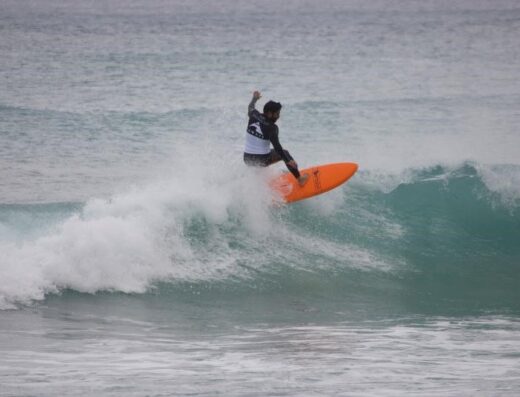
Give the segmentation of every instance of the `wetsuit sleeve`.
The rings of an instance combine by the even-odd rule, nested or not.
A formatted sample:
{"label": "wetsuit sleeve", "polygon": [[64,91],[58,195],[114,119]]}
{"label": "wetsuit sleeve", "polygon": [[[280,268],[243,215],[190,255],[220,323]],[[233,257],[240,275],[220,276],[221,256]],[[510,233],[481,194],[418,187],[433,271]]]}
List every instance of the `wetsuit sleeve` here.
{"label": "wetsuit sleeve", "polygon": [[248,114],[249,118],[251,118],[260,113],[255,109],[255,105],[258,99],[256,99],[253,97],[248,107]]}
{"label": "wetsuit sleeve", "polygon": [[278,134],[278,127],[275,125],[273,129],[270,132],[269,137],[270,141],[272,144],[274,149],[280,156],[285,163],[286,163],[291,160],[287,157],[286,153],[283,149],[279,141]]}

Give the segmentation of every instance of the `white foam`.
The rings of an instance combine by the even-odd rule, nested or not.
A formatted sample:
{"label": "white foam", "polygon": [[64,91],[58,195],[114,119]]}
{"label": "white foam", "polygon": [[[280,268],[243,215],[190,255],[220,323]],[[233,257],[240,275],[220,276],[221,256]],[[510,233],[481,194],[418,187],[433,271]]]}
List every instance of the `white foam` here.
{"label": "white foam", "polygon": [[[240,252],[229,249],[224,227],[237,218],[246,232],[255,235],[266,235],[272,230],[270,210],[273,197],[265,182],[271,173],[252,172],[244,167],[236,167],[232,164],[215,167],[192,162],[191,156],[178,159],[170,174],[145,185],[136,187],[107,199],[93,199],[87,202],[82,211],[71,216],[43,234],[23,242],[0,241],[1,261],[0,308],[12,307],[13,303],[42,299],[47,293],[69,288],[82,292],[93,293],[103,290],[115,290],[130,293],[144,291],[157,280],[185,280],[218,278],[240,273],[236,265]],[[209,240],[203,247],[194,246],[187,226],[197,217],[203,218],[208,226]]]}
{"label": "white foam", "polygon": [[514,166],[510,165],[506,166],[500,166],[496,165],[492,166],[488,165],[478,165],[476,168],[478,173],[486,186],[490,191],[498,194],[498,198],[501,204],[508,206],[510,208],[514,208],[520,206],[520,166]]}

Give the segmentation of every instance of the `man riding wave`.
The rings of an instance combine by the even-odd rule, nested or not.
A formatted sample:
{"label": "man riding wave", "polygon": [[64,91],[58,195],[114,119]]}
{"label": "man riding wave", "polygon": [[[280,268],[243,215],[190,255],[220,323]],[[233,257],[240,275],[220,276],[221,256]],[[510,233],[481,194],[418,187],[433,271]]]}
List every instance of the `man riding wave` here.
{"label": "man riding wave", "polygon": [[[282,148],[278,138],[279,130],[275,122],[279,119],[282,106],[279,102],[269,101],[264,105],[263,114],[254,108],[256,103],[261,97],[260,91],[255,91],[248,108],[248,112],[249,120],[247,130],[244,154],[244,161],[248,166],[266,167],[281,160],[284,161],[288,169],[298,181],[299,185],[302,186],[308,181],[308,174],[300,175],[297,164],[288,151]],[[274,149],[270,147],[271,143]]]}

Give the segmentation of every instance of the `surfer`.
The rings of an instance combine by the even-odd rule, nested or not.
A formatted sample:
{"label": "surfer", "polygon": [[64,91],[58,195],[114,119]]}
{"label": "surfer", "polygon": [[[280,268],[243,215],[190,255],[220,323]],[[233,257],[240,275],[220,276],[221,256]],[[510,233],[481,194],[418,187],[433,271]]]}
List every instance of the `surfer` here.
{"label": "surfer", "polygon": [[[260,91],[255,91],[248,108],[249,121],[247,130],[244,154],[244,161],[247,165],[261,167],[266,167],[281,160],[284,161],[288,169],[298,181],[299,185],[302,186],[308,181],[308,174],[300,175],[297,164],[288,151],[282,148],[278,137],[279,131],[276,122],[279,119],[282,106],[279,102],[270,101],[265,104],[263,110],[263,114],[254,108],[256,103],[261,97]],[[269,148],[271,143],[274,149]]]}

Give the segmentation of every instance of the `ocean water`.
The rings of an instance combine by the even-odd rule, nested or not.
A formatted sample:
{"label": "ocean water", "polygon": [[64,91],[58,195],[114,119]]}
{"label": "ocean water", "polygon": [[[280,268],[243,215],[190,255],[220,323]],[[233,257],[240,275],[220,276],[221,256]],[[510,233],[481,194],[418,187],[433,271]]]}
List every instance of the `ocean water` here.
{"label": "ocean water", "polygon": [[[27,1],[2,0],[0,11],[0,396],[404,396],[519,396],[520,389],[520,7],[517,1],[287,1],[199,0]],[[347,184],[322,196],[287,206],[274,206],[266,180],[285,168],[279,164],[257,173],[242,164],[247,105],[256,88],[264,93],[259,108],[268,98],[283,102],[279,139],[302,166],[339,161],[358,162],[360,170]]]}

